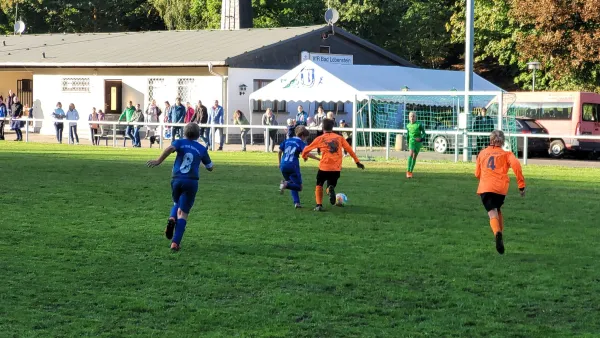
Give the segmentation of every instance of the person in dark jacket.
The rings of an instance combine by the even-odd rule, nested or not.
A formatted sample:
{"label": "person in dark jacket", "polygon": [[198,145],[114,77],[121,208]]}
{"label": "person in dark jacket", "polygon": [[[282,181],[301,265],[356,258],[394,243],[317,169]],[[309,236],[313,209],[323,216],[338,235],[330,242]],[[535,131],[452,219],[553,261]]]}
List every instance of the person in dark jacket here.
{"label": "person in dark jacket", "polygon": [[11,129],[15,131],[17,137],[14,141],[22,141],[22,133],[21,129],[25,122],[15,119],[19,119],[23,117],[23,106],[20,102],[18,97],[14,96],[13,103],[11,107],[12,115]]}
{"label": "person in dark jacket", "polygon": [[0,140],[4,140],[5,139],[4,135],[4,131],[5,119],[8,115],[8,111],[6,106],[4,103],[2,98],[0,96]]}
{"label": "person in dark jacket", "polygon": [[[181,98],[176,98],[176,104],[172,107],[170,112],[169,123],[184,123],[184,121],[187,110],[185,106],[181,104]],[[174,142],[177,135],[178,135],[180,139],[183,138],[183,127],[173,127],[172,138],[172,142]]]}
{"label": "person in dark jacket", "polygon": [[[208,120],[208,113],[207,108],[203,105],[201,101],[198,101],[198,103],[196,107],[196,112],[194,116],[193,117],[191,122],[195,122],[201,125],[203,125],[207,124]],[[211,129],[207,128],[201,126],[200,129],[200,137],[204,142],[204,143],[208,145],[208,134],[210,130]]]}

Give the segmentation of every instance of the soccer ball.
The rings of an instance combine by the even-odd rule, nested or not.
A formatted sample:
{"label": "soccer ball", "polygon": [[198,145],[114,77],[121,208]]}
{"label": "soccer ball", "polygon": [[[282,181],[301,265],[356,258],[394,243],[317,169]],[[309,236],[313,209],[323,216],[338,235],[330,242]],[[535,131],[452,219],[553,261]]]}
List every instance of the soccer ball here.
{"label": "soccer ball", "polygon": [[346,195],[342,193],[338,193],[337,195],[336,193],[336,201],[335,205],[341,207],[345,206],[347,203],[348,199]]}

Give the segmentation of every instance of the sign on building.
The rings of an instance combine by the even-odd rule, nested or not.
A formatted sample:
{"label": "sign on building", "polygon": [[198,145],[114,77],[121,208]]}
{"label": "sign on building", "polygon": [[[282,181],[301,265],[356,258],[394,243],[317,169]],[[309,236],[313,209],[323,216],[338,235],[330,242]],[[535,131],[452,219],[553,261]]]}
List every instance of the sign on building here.
{"label": "sign on building", "polygon": [[320,53],[311,53],[304,51],[300,54],[301,63],[305,61],[310,60],[318,64],[327,64],[348,65],[353,65],[353,55],[334,54]]}
{"label": "sign on building", "polygon": [[353,65],[353,55],[332,54],[312,53],[310,55],[310,59],[314,62],[318,64],[326,64],[347,65]]}

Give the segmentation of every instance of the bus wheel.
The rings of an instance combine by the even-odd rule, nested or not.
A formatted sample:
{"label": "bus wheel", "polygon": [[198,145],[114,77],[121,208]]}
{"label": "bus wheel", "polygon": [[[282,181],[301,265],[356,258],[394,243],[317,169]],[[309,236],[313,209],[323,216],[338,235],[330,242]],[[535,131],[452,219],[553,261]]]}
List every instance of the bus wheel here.
{"label": "bus wheel", "polygon": [[562,158],[564,155],[565,151],[565,147],[564,143],[560,140],[555,140],[551,142],[550,147],[550,156],[554,158]]}

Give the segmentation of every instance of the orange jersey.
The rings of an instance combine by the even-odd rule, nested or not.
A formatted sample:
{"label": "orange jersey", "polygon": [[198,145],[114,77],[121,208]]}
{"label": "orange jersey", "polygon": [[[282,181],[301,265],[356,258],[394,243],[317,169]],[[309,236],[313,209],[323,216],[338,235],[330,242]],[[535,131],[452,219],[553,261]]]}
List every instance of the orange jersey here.
{"label": "orange jersey", "polygon": [[343,153],[344,149],[354,160],[356,164],[360,161],[346,140],[341,136],[332,132],[325,132],[324,134],[316,138],[310,145],[306,147],[302,153],[302,158],[307,159],[310,152],[315,149],[320,149],[322,155],[320,160],[319,169],[322,171],[341,171],[342,167]]}
{"label": "orange jersey", "polygon": [[490,193],[494,193],[504,195],[508,194],[510,179],[508,175],[509,168],[511,168],[517,178],[518,188],[525,188],[525,182],[520,163],[513,153],[505,151],[499,147],[490,146],[478,154],[475,176],[480,180],[478,188],[477,194]]}

